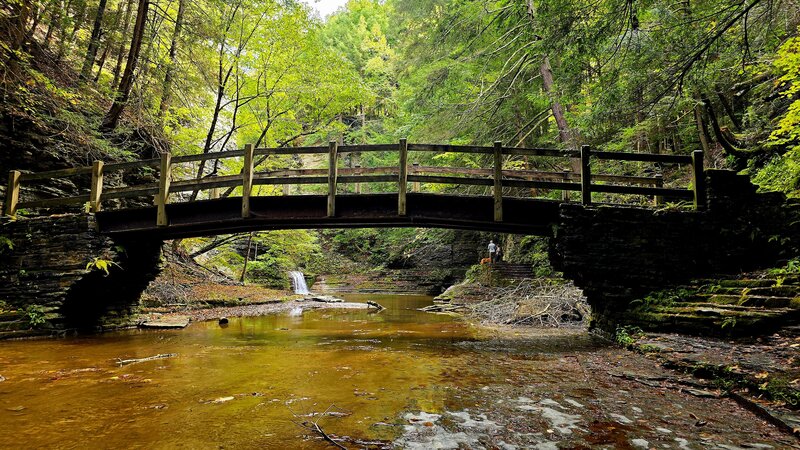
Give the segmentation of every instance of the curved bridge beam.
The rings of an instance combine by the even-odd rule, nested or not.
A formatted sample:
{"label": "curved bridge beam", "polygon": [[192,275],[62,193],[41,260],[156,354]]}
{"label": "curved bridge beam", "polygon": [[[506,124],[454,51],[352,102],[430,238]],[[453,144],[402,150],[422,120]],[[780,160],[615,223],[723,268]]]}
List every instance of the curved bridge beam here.
{"label": "curved bridge beam", "polygon": [[443,228],[552,236],[552,226],[558,222],[559,201],[506,198],[503,222],[494,222],[494,198],[484,197],[409,193],[406,215],[398,216],[397,194],[366,194],[337,196],[336,215],[328,218],[327,195],[254,197],[250,198],[250,217],[242,218],[240,197],[167,205],[168,226],[156,226],[157,207],[149,207],[96,213],[100,232],[111,236],[142,237],[161,239],[183,238],[264,230],[375,227],[422,227]]}

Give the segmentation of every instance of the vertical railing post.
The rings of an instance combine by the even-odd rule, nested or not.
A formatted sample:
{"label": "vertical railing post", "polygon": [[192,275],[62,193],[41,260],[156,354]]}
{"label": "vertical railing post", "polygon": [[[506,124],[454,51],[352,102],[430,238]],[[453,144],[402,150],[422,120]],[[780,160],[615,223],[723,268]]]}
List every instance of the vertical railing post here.
{"label": "vertical railing post", "polygon": [[95,213],[100,211],[101,207],[101,199],[103,187],[103,167],[104,163],[101,161],[94,161],[92,167],[92,174],[90,192],[89,208],[91,212]]}
{"label": "vertical railing post", "polygon": [[[663,174],[659,173],[655,175],[655,180],[656,180],[655,184],[657,188],[663,188],[664,186]],[[659,195],[655,195],[657,196],[654,196],[654,205],[656,206],[660,206],[664,204],[664,197]]]}
{"label": "vertical railing post", "polygon": [[704,152],[701,150],[696,150],[692,152],[693,179],[694,205],[695,209],[704,209],[706,205],[706,195],[704,169]]}
{"label": "vertical railing post", "polygon": [[[412,184],[412,192],[417,193],[421,192],[420,191],[420,182],[416,181],[415,180]],[[419,171],[419,163],[416,162],[412,164],[411,174],[418,175]]]}
{"label": "vertical railing post", "polygon": [[[361,165],[357,163],[354,167],[354,175],[356,176],[360,176],[361,174]],[[361,194],[361,183],[356,181],[355,186],[355,194]]]}
{"label": "vertical railing post", "polygon": [[328,191],[327,214],[328,217],[335,217],[335,201],[337,186],[338,160],[338,143],[335,141],[329,141],[329,156],[328,179]]}
{"label": "vertical railing post", "polygon": [[[569,170],[565,169],[563,172],[563,181],[568,184],[571,180],[571,176],[572,172]],[[570,191],[565,189],[563,190],[562,191],[562,201],[565,202],[569,202],[570,200]]]}
{"label": "vertical railing post", "polygon": [[10,171],[8,184],[6,192],[5,209],[5,215],[10,216],[16,216],[17,206],[19,202],[20,183],[21,171]]}
{"label": "vertical railing post", "polygon": [[398,214],[400,216],[405,216],[407,213],[407,189],[408,167],[408,150],[407,141],[405,138],[400,140],[399,145],[399,177]]}
{"label": "vertical railing post", "polygon": [[168,226],[168,219],[166,211],[166,207],[169,202],[169,196],[171,172],[171,153],[163,153],[161,156],[159,183],[159,191],[157,199],[157,226]]}
{"label": "vertical railing post", "polygon": [[[210,190],[209,197],[209,199],[219,199],[220,197],[220,189],[221,188],[215,187]],[[209,177],[213,180],[217,178],[217,174],[213,174]]]}
{"label": "vertical railing post", "polygon": [[494,222],[503,222],[503,204],[502,181],[502,154],[503,146],[502,142],[497,141],[494,143],[493,160],[493,179],[494,183],[493,187],[494,207]]}
{"label": "vertical railing post", "polygon": [[581,197],[583,205],[590,205],[592,201],[591,192],[591,172],[590,163],[591,151],[589,145],[583,145],[580,150],[581,168]]}
{"label": "vertical railing post", "polygon": [[242,172],[243,176],[242,207],[242,218],[249,218],[251,215],[251,210],[250,199],[252,191],[253,181],[254,159],[254,146],[251,144],[246,144],[244,148],[244,164]]}

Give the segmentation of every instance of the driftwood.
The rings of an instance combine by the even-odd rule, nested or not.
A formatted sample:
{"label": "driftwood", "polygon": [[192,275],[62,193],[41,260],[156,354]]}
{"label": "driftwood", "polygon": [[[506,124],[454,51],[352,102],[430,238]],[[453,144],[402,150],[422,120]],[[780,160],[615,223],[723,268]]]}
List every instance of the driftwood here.
{"label": "driftwood", "polygon": [[380,311],[381,310],[385,309],[386,308],[376,302],[372,301],[368,301],[366,302],[369,307],[371,307],[375,308]]}
{"label": "driftwood", "polygon": [[172,353],[168,354],[159,354],[154,356],[143,358],[122,360],[118,360],[118,365],[123,366],[144,362],[170,358],[178,356],[177,354]]}

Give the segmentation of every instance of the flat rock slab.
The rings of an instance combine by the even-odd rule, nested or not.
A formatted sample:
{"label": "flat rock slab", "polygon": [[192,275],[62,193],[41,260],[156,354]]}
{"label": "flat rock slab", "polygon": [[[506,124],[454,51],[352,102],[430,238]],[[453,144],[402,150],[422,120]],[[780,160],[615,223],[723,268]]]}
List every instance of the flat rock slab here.
{"label": "flat rock slab", "polygon": [[312,301],[324,303],[342,303],[346,302],[343,299],[331,296],[323,295],[311,295],[304,298],[305,301]]}
{"label": "flat rock slab", "polygon": [[140,324],[140,328],[157,329],[181,329],[187,327],[190,322],[190,318],[187,316],[171,316],[147,321]]}

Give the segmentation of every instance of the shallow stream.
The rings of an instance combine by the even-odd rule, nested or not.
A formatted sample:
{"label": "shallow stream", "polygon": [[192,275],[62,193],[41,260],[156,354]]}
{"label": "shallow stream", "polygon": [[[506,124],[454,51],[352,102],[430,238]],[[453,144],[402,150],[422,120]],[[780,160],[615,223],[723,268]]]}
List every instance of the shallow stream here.
{"label": "shallow stream", "polygon": [[[340,443],[349,449],[392,445],[398,448],[716,448],[785,448],[797,442],[728,400],[703,398],[631,379],[655,380],[661,375],[653,362],[580,331],[557,331],[488,333],[454,317],[416,311],[432,302],[425,296],[345,296],[350,301],[376,300],[388,309],[378,313],[361,310],[321,310],[254,318],[232,318],[226,327],[213,322],[197,323],[178,331],[131,331],[65,339],[0,342],[0,447],[5,448],[332,448],[315,433],[301,426],[315,422],[328,434],[347,438]],[[124,365],[117,361],[167,354],[174,357]]]}

